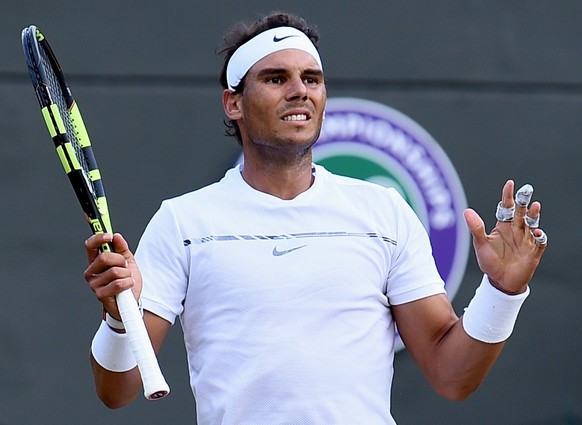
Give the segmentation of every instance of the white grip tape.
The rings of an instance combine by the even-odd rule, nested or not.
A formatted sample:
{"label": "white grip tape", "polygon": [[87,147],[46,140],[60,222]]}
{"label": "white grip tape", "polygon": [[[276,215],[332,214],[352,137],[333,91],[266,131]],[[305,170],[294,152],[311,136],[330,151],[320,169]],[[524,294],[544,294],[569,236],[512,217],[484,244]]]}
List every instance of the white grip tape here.
{"label": "white grip tape", "polygon": [[141,376],[144,388],[144,396],[148,399],[152,400],[161,398],[168,394],[170,390],[162,374],[152,345],[136,301],[131,290],[128,289],[118,294],[116,298],[119,312],[124,325],[130,346],[138,366]]}
{"label": "white grip tape", "polygon": [[465,310],[462,320],[463,327],[468,335],[477,340],[487,343],[496,343],[504,341],[511,335],[521,307],[530,292],[529,285],[524,293],[516,295],[509,295],[502,292],[492,286],[488,278],[485,274],[482,281],[469,305]]}

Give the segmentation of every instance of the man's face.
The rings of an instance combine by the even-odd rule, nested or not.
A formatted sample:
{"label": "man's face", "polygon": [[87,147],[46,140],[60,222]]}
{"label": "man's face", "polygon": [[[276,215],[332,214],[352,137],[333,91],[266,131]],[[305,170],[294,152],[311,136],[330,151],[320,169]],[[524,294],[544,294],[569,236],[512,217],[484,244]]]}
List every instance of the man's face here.
{"label": "man's face", "polygon": [[250,144],[258,148],[262,146],[283,150],[305,149],[313,144],[319,136],[321,128],[326,100],[326,90],[323,73],[315,59],[309,54],[301,50],[287,49],[269,55],[252,66],[245,78],[245,85],[240,100],[240,118],[238,122],[243,138],[243,145]]}

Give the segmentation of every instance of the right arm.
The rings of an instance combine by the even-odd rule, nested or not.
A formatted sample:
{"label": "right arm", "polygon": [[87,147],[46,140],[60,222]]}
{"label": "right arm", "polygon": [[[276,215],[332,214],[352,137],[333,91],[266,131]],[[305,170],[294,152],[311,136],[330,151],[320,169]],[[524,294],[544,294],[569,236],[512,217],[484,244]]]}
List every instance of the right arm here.
{"label": "right arm", "polygon": [[[127,289],[131,289],[138,300],[141,293],[142,283],[141,274],[127,243],[120,234],[99,234],[90,237],[85,243],[89,265],[83,275],[105,310],[114,318],[120,321],[120,316],[115,299],[117,294]],[[97,394],[104,404],[111,408],[118,408],[130,403],[138,396],[142,389],[142,381],[137,367],[125,372],[112,372],[102,367],[91,354],[91,363],[93,371]],[[159,352],[170,329],[170,323],[149,311],[144,311],[144,321],[155,352]],[[112,242],[116,252],[106,253],[100,253],[98,248],[106,242]]]}

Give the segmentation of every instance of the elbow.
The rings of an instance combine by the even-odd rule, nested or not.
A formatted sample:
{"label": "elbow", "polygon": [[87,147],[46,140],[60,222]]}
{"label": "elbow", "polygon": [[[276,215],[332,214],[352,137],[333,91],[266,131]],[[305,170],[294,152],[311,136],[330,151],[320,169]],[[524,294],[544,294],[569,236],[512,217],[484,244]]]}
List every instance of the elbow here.
{"label": "elbow", "polygon": [[124,387],[122,385],[110,386],[104,386],[96,385],[96,394],[100,401],[108,408],[114,410],[119,409],[132,403],[137,397],[139,393],[139,388],[136,389]]}
{"label": "elbow", "polygon": [[460,402],[467,400],[477,389],[479,385],[464,384],[456,383],[448,383],[437,386],[433,386],[434,390],[442,397],[449,401]]}
{"label": "elbow", "polygon": [[130,403],[129,402],[125,400],[123,400],[119,398],[113,397],[107,394],[97,392],[97,396],[106,407],[113,410],[122,408],[123,407]]}
{"label": "elbow", "polygon": [[460,402],[467,400],[476,392],[484,380],[485,374],[480,373],[478,374],[474,373],[474,370],[470,370],[464,373],[438,373],[428,374],[427,377],[430,384],[435,392],[440,396],[449,401]]}
{"label": "elbow", "polygon": [[94,374],[95,384],[95,392],[100,401],[109,409],[118,409],[127,405],[134,401],[138,397],[141,386],[141,380],[137,368],[124,373],[107,371],[102,367],[91,356],[91,363]]}
{"label": "elbow", "polygon": [[443,392],[439,393],[442,397],[449,401],[460,402],[467,400],[473,393],[472,391],[446,391],[448,392]]}
{"label": "elbow", "polygon": [[104,400],[102,399],[103,404],[108,408],[112,410],[118,409],[125,406],[125,404],[120,403],[113,401],[108,400]]}

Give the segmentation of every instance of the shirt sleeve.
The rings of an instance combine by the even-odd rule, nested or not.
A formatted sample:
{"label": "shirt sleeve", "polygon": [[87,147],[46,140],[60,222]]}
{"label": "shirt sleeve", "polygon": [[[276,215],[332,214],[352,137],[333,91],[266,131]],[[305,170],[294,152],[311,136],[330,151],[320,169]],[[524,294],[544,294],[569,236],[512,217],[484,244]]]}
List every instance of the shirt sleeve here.
{"label": "shirt sleeve", "polygon": [[143,285],[141,297],[144,309],[150,311],[155,314],[174,324],[176,317],[181,314],[188,284],[188,259],[181,234],[179,224],[170,202],[164,201],[147,226],[140,240],[135,256],[143,278]]}
{"label": "shirt sleeve", "polygon": [[396,218],[397,234],[397,246],[388,277],[387,296],[390,303],[394,305],[402,304],[437,294],[446,293],[444,283],[436,267],[428,234],[412,208],[399,196]]}

